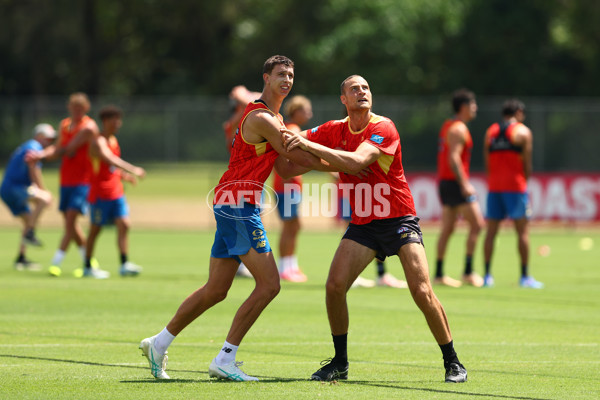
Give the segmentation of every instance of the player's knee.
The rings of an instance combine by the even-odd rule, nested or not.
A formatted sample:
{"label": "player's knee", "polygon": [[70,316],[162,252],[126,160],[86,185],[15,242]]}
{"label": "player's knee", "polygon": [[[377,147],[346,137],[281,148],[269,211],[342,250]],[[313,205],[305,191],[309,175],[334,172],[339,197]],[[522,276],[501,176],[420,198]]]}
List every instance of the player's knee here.
{"label": "player's knee", "polygon": [[411,289],[411,292],[414,299],[417,304],[420,308],[426,307],[432,303],[434,297],[433,292],[431,286],[425,283],[420,283]]}
{"label": "player's knee", "polygon": [[343,295],[347,291],[347,287],[346,283],[341,281],[341,280],[329,277],[326,283],[326,291],[328,295]]}
{"label": "player's knee", "polygon": [[228,292],[229,291],[222,288],[216,288],[214,289],[208,288],[208,297],[213,305],[218,303],[226,299]]}

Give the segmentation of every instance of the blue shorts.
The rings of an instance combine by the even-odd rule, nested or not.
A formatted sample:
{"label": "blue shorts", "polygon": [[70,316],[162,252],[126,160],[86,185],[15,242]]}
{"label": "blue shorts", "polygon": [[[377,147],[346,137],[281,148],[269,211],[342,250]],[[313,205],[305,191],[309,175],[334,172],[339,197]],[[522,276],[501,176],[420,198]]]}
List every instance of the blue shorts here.
{"label": "blue shorts", "polygon": [[68,210],[75,210],[82,214],[86,213],[89,205],[87,200],[89,192],[89,185],[79,185],[75,186],[60,186],[60,198],[59,211],[65,212]]}
{"label": "blue shorts", "polygon": [[28,202],[29,199],[28,186],[6,185],[7,184],[1,186],[0,192],[0,196],[6,204],[14,216],[18,216],[30,213],[30,210]]}
{"label": "blue shorts", "polygon": [[260,218],[260,208],[250,204],[245,204],[241,206],[214,205],[214,212],[217,228],[213,245],[211,251],[211,257],[218,258],[232,258],[240,262],[239,256],[247,254],[251,248],[260,253],[264,253],[271,252],[271,248],[267,238],[265,229]]}
{"label": "blue shorts", "polygon": [[129,208],[125,196],[121,196],[120,198],[113,200],[105,200],[97,199],[95,203],[91,205],[91,223],[95,225],[106,225],[113,224],[115,219],[129,216]]}
{"label": "blue shorts", "polygon": [[489,219],[500,220],[507,218],[514,220],[525,218],[530,218],[532,213],[528,194],[526,193],[512,192],[489,192],[487,198],[487,208],[486,217]]}
{"label": "blue shorts", "polygon": [[296,218],[299,216],[299,205],[302,197],[300,192],[289,192],[287,193],[274,193],[277,197],[277,206],[280,217],[283,220],[288,220]]}

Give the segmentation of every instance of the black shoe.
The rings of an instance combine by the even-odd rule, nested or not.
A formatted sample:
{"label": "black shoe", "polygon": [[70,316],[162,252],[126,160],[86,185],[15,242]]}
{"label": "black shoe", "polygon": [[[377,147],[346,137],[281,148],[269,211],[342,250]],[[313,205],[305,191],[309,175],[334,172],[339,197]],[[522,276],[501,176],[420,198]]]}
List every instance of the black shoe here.
{"label": "black shoe", "polygon": [[459,363],[451,363],[446,366],[445,382],[460,383],[467,381],[467,372],[463,365]]}
{"label": "black shoe", "polygon": [[30,271],[39,271],[41,268],[40,264],[31,261],[25,258],[19,258],[15,261],[14,265],[15,269],[19,271],[29,270]]}
{"label": "black shoe", "polygon": [[35,233],[33,229],[29,229],[25,234],[23,238],[24,238],[24,242],[28,245],[39,247],[43,246],[42,242],[35,236]]}
{"label": "black shoe", "polygon": [[322,361],[321,363],[322,367],[311,375],[311,380],[321,381],[325,381],[344,380],[348,379],[348,373],[349,365],[346,361],[346,364],[340,363],[331,358]]}

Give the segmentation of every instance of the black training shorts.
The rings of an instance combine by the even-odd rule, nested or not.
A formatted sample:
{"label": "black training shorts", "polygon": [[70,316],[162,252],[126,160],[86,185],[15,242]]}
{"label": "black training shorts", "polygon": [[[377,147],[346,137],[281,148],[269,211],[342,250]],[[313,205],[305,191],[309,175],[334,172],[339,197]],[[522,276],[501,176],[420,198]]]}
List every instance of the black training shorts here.
{"label": "black training shorts", "polygon": [[418,222],[420,218],[413,216],[404,216],[395,218],[374,220],[366,224],[358,225],[350,223],[343,237],[354,241],[376,251],[376,258],[382,261],[389,256],[397,255],[402,246],[409,243],[419,243],[423,245],[422,234]]}
{"label": "black training shorts", "polygon": [[442,205],[447,206],[453,207],[473,201],[475,199],[467,199],[461,192],[460,187],[457,181],[453,180],[441,180],[439,183],[439,194]]}

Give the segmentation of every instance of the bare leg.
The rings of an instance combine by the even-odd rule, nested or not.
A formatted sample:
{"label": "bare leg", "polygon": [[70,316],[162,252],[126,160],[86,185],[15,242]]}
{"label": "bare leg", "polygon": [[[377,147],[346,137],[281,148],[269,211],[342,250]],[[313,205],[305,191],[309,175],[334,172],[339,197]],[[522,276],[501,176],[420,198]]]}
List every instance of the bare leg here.
{"label": "bare leg", "polygon": [[84,246],[85,242],[85,237],[81,229],[77,223],[77,219],[80,214],[77,210],[70,209],[63,213],[64,223],[64,233],[59,247],[61,251],[66,251],[72,239],[75,241],[78,247]]}
{"label": "bare leg", "polygon": [[360,274],[373,259],[375,255],[375,251],[349,239],[342,239],[332,262],[329,273],[326,285],[326,304],[331,331],[333,335],[342,335],[348,333],[349,321],[349,316],[346,298],[346,295],[352,284]]}
{"label": "bare leg", "polygon": [[480,209],[478,202],[474,201],[460,206],[460,212],[469,225],[469,231],[466,243],[466,254],[470,256],[474,254],[479,234],[485,225],[485,222]]}
{"label": "bare leg", "polygon": [[240,257],[249,270],[252,274],[256,282],[255,288],[246,301],[239,308],[234,318],[226,340],[233,345],[239,345],[245,335],[268,304],[276,297],[280,290],[280,281],[279,275],[275,261],[271,252],[265,253],[257,253],[253,248],[248,253]]}
{"label": "bare leg", "polygon": [[424,315],[431,331],[437,343],[441,345],[449,343],[452,339],[448,323],[444,309],[432,289],[428,274],[428,265],[424,249],[422,245],[417,243],[410,243],[401,247],[398,255],[402,264],[413,299]]}
{"label": "bare leg", "polygon": [[448,206],[442,206],[441,229],[437,244],[437,260],[444,260],[445,256],[446,249],[448,241],[454,230],[457,217],[457,208]]}
{"label": "bare leg", "polygon": [[239,263],[235,260],[230,258],[215,258],[211,257],[210,260],[208,280],[206,284],[188,296],[180,306],[176,313],[167,326],[167,330],[176,337],[181,331],[198,317],[205,311],[216,304],[225,299],[226,295],[232,284]]}
{"label": "bare leg", "polygon": [[86,245],[86,259],[90,260],[93,256],[95,245],[102,228],[100,225],[92,224],[90,227],[88,238]]}
{"label": "bare leg", "polygon": [[279,245],[279,253],[281,257],[291,256],[295,254],[296,243],[297,241],[297,236],[300,229],[300,223],[299,218],[295,218],[291,219],[283,220],[282,230]]}
{"label": "bare leg", "polygon": [[[244,263],[252,273],[256,282],[256,286],[250,296],[241,306],[235,316],[226,340],[233,345],[239,345],[245,335],[263,310],[278,293],[280,288],[277,268],[271,252],[267,253],[258,253],[252,248],[247,255],[241,256]],[[175,336],[205,311],[224,299],[233,281],[238,265],[234,258],[219,259],[210,257],[209,278],[205,285],[190,295],[181,305],[173,318],[166,327],[168,331]]]}
{"label": "bare leg", "polygon": [[518,249],[522,266],[527,266],[529,258],[529,247],[528,226],[528,222],[527,218],[522,218],[514,221],[515,228],[518,236]]}
{"label": "bare leg", "polygon": [[437,262],[434,283],[452,287],[461,287],[461,282],[446,275],[443,271],[443,263],[448,242],[455,228],[455,224],[458,216],[458,207],[443,206],[442,211],[442,226],[437,245]]}
{"label": "bare leg", "polygon": [[484,245],[484,259],[485,263],[490,263],[493,255],[494,248],[495,242],[495,238],[498,232],[499,227],[501,220],[489,219],[487,221],[487,230]]}
{"label": "bare leg", "polygon": [[115,219],[115,224],[117,228],[117,243],[120,254],[128,254],[128,234],[130,226],[130,221],[129,217],[124,217]]}

